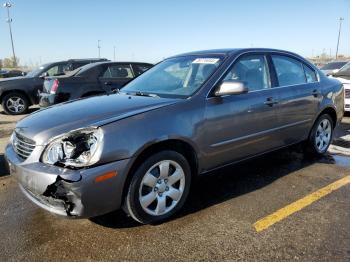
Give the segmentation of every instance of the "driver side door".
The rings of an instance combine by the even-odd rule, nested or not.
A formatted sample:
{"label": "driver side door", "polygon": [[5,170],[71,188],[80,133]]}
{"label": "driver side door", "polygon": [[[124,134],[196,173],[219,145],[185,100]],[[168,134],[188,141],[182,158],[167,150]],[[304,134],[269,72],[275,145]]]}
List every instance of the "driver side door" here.
{"label": "driver side door", "polygon": [[278,123],[276,120],[276,103],[277,91],[271,86],[271,82],[267,57],[263,54],[256,53],[241,56],[232,66],[222,80],[236,80],[243,81],[249,90],[248,93],[217,97],[213,95],[207,98],[205,116],[206,116],[204,140],[205,148],[205,153],[204,170],[209,170],[213,168],[237,161],[259,154],[280,146],[280,140],[278,137]]}

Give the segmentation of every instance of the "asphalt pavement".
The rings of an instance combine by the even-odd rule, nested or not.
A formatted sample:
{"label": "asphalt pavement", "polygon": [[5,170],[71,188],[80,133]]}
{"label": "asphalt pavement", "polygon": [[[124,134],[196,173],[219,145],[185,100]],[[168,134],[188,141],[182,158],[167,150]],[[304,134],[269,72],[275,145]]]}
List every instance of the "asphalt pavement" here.
{"label": "asphalt pavement", "polygon": [[[350,174],[350,159],[346,153],[350,150],[344,142],[341,153],[335,152],[333,147],[326,156],[320,159],[306,158],[299,146],[281,150],[247,162],[217,171],[196,181],[192,188],[187,204],[177,217],[161,225],[140,225],[120,211],[93,219],[70,220],[55,216],[37,207],[26,199],[11,176],[0,165],[0,236],[0,261],[63,261],[163,261],[284,261],[288,260],[311,261],[350,261],[350,183],[344,183],[337,188],[330,186],[335,182],[346,179]],[[313,198],[313,201],[295,212],[284,212],[283,218],[275,221],[267,228],[258,232],[254,226],[256,222],[280,210],[291,210],[289,205],[294,203],[325,187],[329,189]],[[10,117],[0,114],[0,158],[15,122],[20,117]],[[336,133],[336,141],[345,140],[350,128],[350,119],[346,117]]]}

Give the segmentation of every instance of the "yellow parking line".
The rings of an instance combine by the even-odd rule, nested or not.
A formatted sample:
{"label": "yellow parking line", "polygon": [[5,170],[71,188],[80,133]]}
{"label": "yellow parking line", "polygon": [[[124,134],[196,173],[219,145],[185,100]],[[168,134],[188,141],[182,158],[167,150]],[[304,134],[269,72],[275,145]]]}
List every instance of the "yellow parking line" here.
{"label": "yellow parking line", "polygon": [[253,225],[258,233],[259,232],[266,229],[272,225],[280,221],[290,215],[300,210],[316,201],[321,198],[329,194],[333,191],[345,185],[350,183],[350,175],[349,175],[326,186],[288,205],[265,217],[259,220]]}

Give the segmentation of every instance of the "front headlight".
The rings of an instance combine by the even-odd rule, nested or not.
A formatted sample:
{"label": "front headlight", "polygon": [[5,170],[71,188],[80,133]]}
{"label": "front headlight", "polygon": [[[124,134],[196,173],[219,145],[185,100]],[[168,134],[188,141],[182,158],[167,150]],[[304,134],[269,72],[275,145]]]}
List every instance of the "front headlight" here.
{"label": "front headlight", "polygon": [[92,165],[99,161],[102,150],[102,146],[103,134],[102,130],[98,128],[87,128],[73,131],[63,135],[55,139],[49,143],[44,152],[42,158],[42,162],[49,164],[55,164],[74,167],[84,167]]}

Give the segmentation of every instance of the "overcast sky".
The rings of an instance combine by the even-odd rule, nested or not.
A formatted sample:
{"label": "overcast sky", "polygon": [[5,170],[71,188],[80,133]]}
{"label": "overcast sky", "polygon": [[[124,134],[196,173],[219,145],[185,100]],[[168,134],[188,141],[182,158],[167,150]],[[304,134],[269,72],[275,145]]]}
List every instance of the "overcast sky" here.
{"label": "overcast sky", "polygon": [[[156,62],[165,57],[184,52],[196,50],[231,47],[267,47],[284,49],[296,52],[304,56],[319,54],[324,50],[335,54],[338,31],[339,17],[344,17],[339,53],[350,55],[350,0],[304,0],[281,1],[273,0],[258,1],[247,0],[243,1],[223,0],[171,0],[126,1],[112,0],[108,1],[70,0],[12,0],[13,6],[10,11],[13,19],[13,32],[16,55],[20,58],[22,63],[32,63],[56,61],[71,58],[98,57],[97,40],[101,39],[101,56],[113,60],[113,46],[116,46],[117,60],[126,60]],[[0,9],[0,58],[12,56],[5,8]]]}

